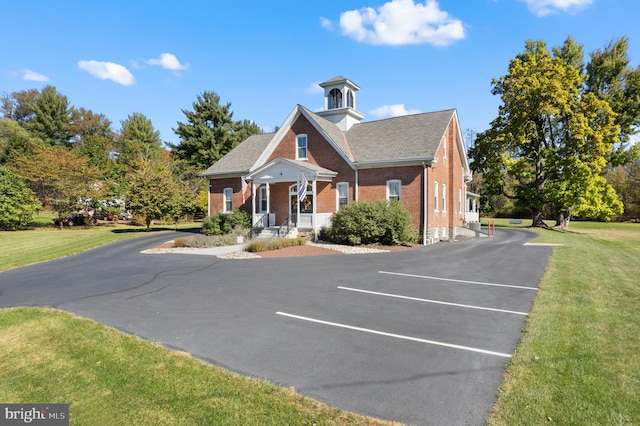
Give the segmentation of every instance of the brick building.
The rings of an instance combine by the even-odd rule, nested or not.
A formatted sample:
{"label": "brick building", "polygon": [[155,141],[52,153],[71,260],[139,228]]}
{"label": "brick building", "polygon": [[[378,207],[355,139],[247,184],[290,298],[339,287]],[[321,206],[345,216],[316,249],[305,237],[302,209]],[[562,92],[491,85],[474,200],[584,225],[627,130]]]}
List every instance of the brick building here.
{"label": "brick building", "polygon": [[399,117],[369,122],[360,122],[365,116],[356,109],[356,93],[360,88],[346,78],[339,76],[320,84],[324,89],[325,108],[315,113],[300,105],[296,106],[276,133],[251,136],[204,172],[203,176],[209,179],[209,212],[230,212],[236,209],[242,209],[252,213],[254,228],[290,226],[303,230],[317,230],[329,225],[333,214],[341,205],[357,201],[400,200],[411,213],[416,231],[424,244],[456,236],[460,228],[478,220],[476,212],[468,211],[474,195],[466,193],[466,183],[471,176],[455,109]]}

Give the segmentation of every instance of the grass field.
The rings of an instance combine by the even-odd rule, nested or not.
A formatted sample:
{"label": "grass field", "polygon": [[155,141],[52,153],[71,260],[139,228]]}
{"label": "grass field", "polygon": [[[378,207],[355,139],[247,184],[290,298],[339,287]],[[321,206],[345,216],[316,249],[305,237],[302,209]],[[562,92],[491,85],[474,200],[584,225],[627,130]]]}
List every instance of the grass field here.
{"label": "grass field", "polygon": [[[489,425],[533,425],[550,424],[573,425],[639,425],[640,419],[640,224],[611,224],[572,222],[569,231],[537,230],[541,237],[535,241],[563,244],[555,249],[540,286],[540,291],[525,326],[522,339],[507,370]],[[496,226],[505,225],[509,222],[496,221]]]}
{"label": "grass field", "polygon": [[[96,226],[80,226],[60,228],[53,226],[53,219],[55,215],[49,212],[43,212],[38,218],[33,229],[21,231],[0,232],[0,271],[78,253],[98,246],[126,238],[130,238],[146,234],[145,228],[140,226],[132,226],[125,224],[103,224]],[[158,232],[175,230],[174,226],[153,227],[152,232]],[[193,227],[195,224],[185,224],[180,227]]]}
{"label": "grass field", "polygon": [[160,346],[59,310],[27,308],[0,309],[0,400],[4,403],[68,403],[71,425],[151,425],[155,426],[194,425],[377,425],[390,424],[334,409],[299,395],[292,389],[279,388],[260,380],[243,377],[206,364],[182,352],[170,351]]}

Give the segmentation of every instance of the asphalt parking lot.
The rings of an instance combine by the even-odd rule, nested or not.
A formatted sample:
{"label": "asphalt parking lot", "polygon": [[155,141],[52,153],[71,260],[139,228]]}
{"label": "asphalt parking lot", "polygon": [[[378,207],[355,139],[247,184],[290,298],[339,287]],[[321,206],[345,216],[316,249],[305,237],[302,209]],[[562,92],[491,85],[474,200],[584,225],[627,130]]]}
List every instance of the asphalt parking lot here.
{"label": "asphalt parking lot", "polygon": [[[299,392],[333,406],[371,416],[413,424],[484,424],[493,404],[504,368],[515,348],[552,248],[523,245],[532,235],[518,230],[498,230],[496,238],[439,244],[401,252],[280,259],[224,260],[208,256],[139,254],[142,243],[122,242],[116,248],[95,250],[75,256],[0,274],[1,306],[21,304],[55,306],[181,350],[240,373],[295,387]],[[58,289],[55,295],[42,295],[46,287]],[[89,276],[95,277],[90,287],[81,283]],[[48,285],[41,281],[44,274],[54,278]],[[98,254],[102,262],[87,262]],[[66,272],[66,280],[55,278]]]}

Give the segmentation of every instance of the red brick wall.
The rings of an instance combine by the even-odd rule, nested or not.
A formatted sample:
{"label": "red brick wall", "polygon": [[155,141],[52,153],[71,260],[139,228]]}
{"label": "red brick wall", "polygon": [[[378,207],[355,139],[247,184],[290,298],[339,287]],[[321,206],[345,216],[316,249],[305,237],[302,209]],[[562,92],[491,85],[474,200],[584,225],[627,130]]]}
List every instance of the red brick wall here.
{"label": "red brick wall", "polygon": [[224,188],[232,188],[233,190],[232,206],[233,210],[239,209],[250,212],[251,210],[251,191],[250,186],[247,190],[245,203],[243,205],[241,190],[242,186],[240,177],[235,178],[230,178],[214,180],[209,180],[210,186],[210,209],[211,213],[220,212],[224,212]]}
{"label": "red brick wall", "polygon": [[[436,154],[438,160],[429,170],[428,196],[429,202],[428,215],[428,227],[431,229],[436,227],[441,228],[445,227],[450,229],[462,225],[462,220],[464,217],[464,200],[462,200],[462,213],[460,213],[458,202],[459,197],[458,190],[464,188],[463,175],[463,160],[457,145],[462,143],[461,139],[459,142],[456,121],[452,121],[446,131],[447,157],[444,157],[444,150],[442,144],[439,148]],[[438,211],[434,211],[433,201],[434,197],[434,183],[438,181],[439,201],[439,207]],[[443,200],[442,196],[443,184],[446,184],[446,212],[443,208]]]}
{"label": "red brick wall", "polygon": [[358,197],[359,201],[377,201],[386,199],[386,181],[395,179],[401,181],[401,202],[408,210],[412,216],[414,225],[417,230],[422,228],[421,216],[423,201],[422,196],[423,166],[411,166],[407,167],[380,168],[359,170],[359,176]]}

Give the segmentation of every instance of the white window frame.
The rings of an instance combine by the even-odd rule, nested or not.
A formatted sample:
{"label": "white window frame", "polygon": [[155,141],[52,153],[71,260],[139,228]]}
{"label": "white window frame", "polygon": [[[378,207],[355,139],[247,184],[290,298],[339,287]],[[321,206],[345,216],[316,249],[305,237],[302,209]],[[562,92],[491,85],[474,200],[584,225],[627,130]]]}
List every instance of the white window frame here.
{"label": "white window frame", "polygon": [[[258,189],[258,197],[259,203],[258,207],[260,213],[266,213],[267,211],[268,204],[267,195],[267,189],[266,185],[261,185]],[[264,209],[263,207],[264,204]]]}
{"label": "white window frame", "polygon": [[397,179],[390,179],[392,180],[387,180],[386,185],[386,197],[387,201],[392,201],[391,196],[392,198],[391,191],[391,187],[397,185],[397,201],[401,201],[402,197],[401,196],[401,189],[402,187],[401,180]]}
{"label": "white window frame", "polygon": [[435,181],[434,184],[434,211],[437,212],[439,211],[439,186],[438,181]]}
{"label": "white window frame", "polygon": [[447,186],[444,182],[442,185],[442,212],[445,213],[447,212],[447,203],[446,205],[447,197]]}
{"label": "white window frame", "polygon": [[[308,156],[308,139],[307,134],[301,134],[296,136],[296,159],[299,160],[307,160]],[[301,152],[300,153],[301,147],[301,143],[300,143],[304,138],[304,156],[300,156]]]}
{"label": "white window frame", "polygon": [[[336,184],[336,211],[338,211],[343,204],[345,205],[349,203],[349,183],[347,182],[340,182]],[[345,193],[345,195],[341,197],[341,188]],[[341,199],[344,199],[344,201],[341,205]]]}
{"label": "white window frame", "polygon": [[233,188],[228,187],[223,189],[223,213],[232,213],[233,211]]}
{"label": "white window frame", "polygon": [[446,160],[447,158],[447,139],[445,135],[443,138],[443,159]]}

